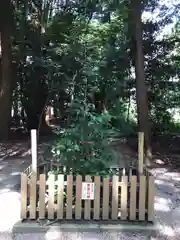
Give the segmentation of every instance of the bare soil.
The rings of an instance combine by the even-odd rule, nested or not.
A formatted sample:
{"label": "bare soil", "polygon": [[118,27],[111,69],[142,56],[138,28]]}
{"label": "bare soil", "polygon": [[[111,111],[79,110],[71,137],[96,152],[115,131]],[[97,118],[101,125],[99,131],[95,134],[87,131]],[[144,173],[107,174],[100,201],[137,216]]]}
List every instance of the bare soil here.
{"label": "bare soil", "polygon": [[[177,137],[167,136],[161,136],[153,139],[152,140],[153,156],[152,163],[152,167],[167,167],[165,168],[180,170],[180,137],[176,136]],[[112,146],[117,156],[117,159],[115,163],[112,163],[113,165],[121,168],[136,167],[137,163],[137,156],[138,142],[137,137],[133,137],[126,139],[117,139],[112,142]],[[8,158],[15,159],[19,158],[20,159],[29,159],[31,165],[31,146],[30,139],[31,138],[27,137],[20,140],[12,140],[8,142],[0,142],[0,160]],[[43,137],[38,145],[38,157],[45,159],[52,160],[52,155],[50,150],[52,142],[52,137]]]}

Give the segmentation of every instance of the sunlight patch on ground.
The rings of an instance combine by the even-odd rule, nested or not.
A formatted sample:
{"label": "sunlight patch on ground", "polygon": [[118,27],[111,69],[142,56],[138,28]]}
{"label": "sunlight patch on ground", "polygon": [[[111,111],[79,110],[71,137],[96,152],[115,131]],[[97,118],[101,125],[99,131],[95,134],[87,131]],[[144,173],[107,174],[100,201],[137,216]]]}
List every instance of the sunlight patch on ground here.
{"label": "sunlight patch on ground", "polygon": [[171,210],[169,206],[169,199],[162,198],[158,197],[155,197],[155,206],[154,204],[155,211],[159,211],[166,212],[172,211]]}
{"label": "sunlight patch on ground", "polygon": [[168,172],[164,174],[166,175],[164,176],[172,177],[170,178],[180,176],[180,173],[178,172]]}
{"label": "sunlight patch on ground", "polygon": [[163,179],[156,179],[155,182],[156,184],[161,185],[165,183]]}
{"label": "sunlight patch on ground", "polygon": [[[20,194],[16,192],[8,192],[4,191],[6,192],[0,194],[0,232],[8,231],[12,230],[13,227],[16,222],[20,221]],[[1,191],[3,191],[2,189]]]}
{"label": "sunlight patch on ground", "polygon": [[11,173],[11,176],[14,176],[21,175],[22,172],[15,172]]}
{"label": "sunlight patch on ground", "polygon": [[162,180],[170,181],[172,178],[171,176],[168,176],[164,174],[158,177],[158,181],[159,179]]}
{"label": "sunlight patch on ground", "polygon": [[168,173],[168,174],[171,178],[171,179],[176,181],[180,181],[180,173],[178,172],[174,172],[172,173]]}
{"label": "sunlight patch on ground", "polygon": [[161,165],[163,165],[165,162],[163,160],[159,159],[155,159],[155,163]]}
{"label": "sunlight patch on ground", "polygon": [[173,238],[171,237],[175,237],[176,233],[175,232],[171,227],[167,226],[161,226],[160,233],[165,236]]}
{"label": "sunlight patch on ground", "polygon": [[174,177],[176,178],[171,178],[176,181],[180,181],[180,177]]}
{"label": "sunlight patch on ground", "polygon": [[47,233],[45,235],[45,239],[48,240],[59,239],[63,239],[63,233],[59,231],[50,229],[51,230],[47,231]]}
{"label": "sunlight patch on ground", "polygon": [[10,189],[8,188],[3,188],[5,189],[0,189],[0,194],[6,193],[10,191]]}
{"label": "sunlight patch on ground", "polygon": [[22,152],[22,157],[28,156],[31,155],[31,149],[28,150],[23,153]]}

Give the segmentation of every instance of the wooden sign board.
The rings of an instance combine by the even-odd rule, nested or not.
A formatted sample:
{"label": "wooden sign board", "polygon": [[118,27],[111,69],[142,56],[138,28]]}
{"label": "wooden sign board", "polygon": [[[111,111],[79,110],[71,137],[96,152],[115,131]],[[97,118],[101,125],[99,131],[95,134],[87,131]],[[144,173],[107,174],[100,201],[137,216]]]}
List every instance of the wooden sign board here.
{"label": "wooden sign board", "polygon": [[82,200],[94,200],[94,183],[87,182],[83,182],[82,185]]}

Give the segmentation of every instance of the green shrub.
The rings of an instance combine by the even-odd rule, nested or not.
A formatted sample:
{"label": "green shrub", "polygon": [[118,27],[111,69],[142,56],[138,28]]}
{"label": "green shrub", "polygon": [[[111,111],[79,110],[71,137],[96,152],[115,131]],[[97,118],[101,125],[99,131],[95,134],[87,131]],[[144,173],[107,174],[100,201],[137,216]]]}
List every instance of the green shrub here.
{"label": "green shrub", "polygon": [[59,134],[57,139],[52,149],[54,156],[61,164],[66,166],[70,169],[77,174],[96,174],[102,175],[108,173],[108,166],[114,161],[115,155],[113,151],[109,145],[109,139],[113,137],[115,133],[110,124],[111,118],[107,113],[100,115],[96,115],[93,110],[91,106],[86,105],[84,109],[82,107],[77,110],[74,107],[73,116],[74,120],[69,127]]}

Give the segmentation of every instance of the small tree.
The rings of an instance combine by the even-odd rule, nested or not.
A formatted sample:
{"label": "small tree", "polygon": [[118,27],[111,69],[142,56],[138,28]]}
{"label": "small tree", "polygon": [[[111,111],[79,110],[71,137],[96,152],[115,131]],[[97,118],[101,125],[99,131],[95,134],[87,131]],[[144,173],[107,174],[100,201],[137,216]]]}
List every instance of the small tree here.
{"label": "small tree", "polygon": [[108,138],[116,133],[111,129],[110,120],[110,116],[106,113],[99,115],[94,113],[92,105],[78,102],[79,103],[74,104],[71,110],[72,121],[69,128],[63,131],[63,133],[59,133],[58,139],[53,147],[52,151],[57,160],[63,165],[67,166],[70,170],[79,174],[105,174],[109,172],[108,168],[112,163],[115,157],[114,153],[110,147]]}

